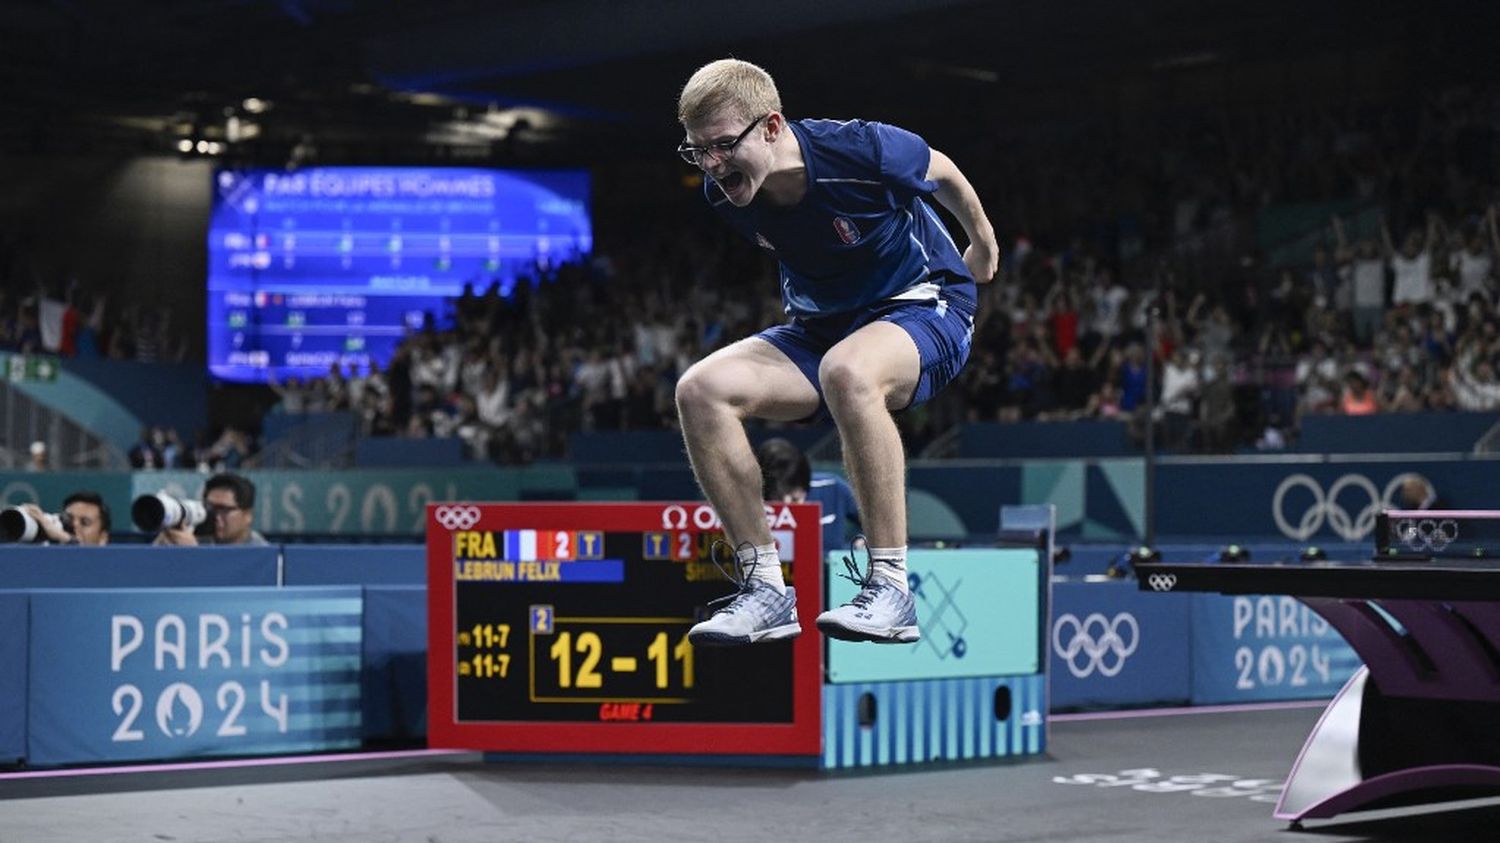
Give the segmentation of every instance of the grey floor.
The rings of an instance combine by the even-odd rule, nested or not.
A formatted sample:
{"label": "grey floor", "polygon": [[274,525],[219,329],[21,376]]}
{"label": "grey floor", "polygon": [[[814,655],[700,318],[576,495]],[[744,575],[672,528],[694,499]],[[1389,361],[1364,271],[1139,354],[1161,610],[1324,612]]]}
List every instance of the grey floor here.
{"label": "grey floor", "polygon": [[1026,762],[880,773],[835,774],[795,771],[488,764],[473,754],[377,761],[361,760],[241,769],[0,780],[0,839],[3,843],[293,841],[457,843],[461,841],[821,841],[1213,841],[1461,841],[1498,839],[1500,801],[1492,800],[1442,812],[1385,811],[1293,830],[1271,816],[1278,786],[1319,711],[1317,707],[1053,722],[1049,754]]}

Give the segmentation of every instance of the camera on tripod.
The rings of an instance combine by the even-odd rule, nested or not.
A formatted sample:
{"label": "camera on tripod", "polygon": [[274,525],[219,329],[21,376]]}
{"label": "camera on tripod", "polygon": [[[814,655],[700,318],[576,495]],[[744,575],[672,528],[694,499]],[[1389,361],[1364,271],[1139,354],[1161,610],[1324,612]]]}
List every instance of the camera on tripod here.
{"label": "camera on tripod", "polygon": [[132,520],[141,531],[153,533],[172,528],[195,528],[207,519],[207,511],[203,504],[197,500],[183,499],[165,492],[138,496],[131,507]]}
{"label": "camera on tripod", "polygon": [[8,543],[42,543],[49,540],[48,526],[71,535],[74,530],[71,516],[66,513],[43,513],[40,520],[23,508],[15,505],[0,511],[0,541]]}

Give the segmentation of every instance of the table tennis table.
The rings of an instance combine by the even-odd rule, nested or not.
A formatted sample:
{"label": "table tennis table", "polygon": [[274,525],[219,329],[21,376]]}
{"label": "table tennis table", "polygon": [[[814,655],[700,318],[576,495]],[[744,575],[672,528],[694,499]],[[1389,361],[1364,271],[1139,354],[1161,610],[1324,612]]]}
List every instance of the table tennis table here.
{"label": "table tennis table", "polygon": [[1293,765],[1274,814],[1299,826],[1304,819],[1322,819],[1353,811],[1494,795],[1500,791],[1500,559],[1465,558],[1429,559],[1403,557],[1376,560],[1254,563],[1136,561],[1135,572],[1142,590],[1157,592],[1204,592],[1294,596],[1338,630],[1365,663],[1328,705]]}

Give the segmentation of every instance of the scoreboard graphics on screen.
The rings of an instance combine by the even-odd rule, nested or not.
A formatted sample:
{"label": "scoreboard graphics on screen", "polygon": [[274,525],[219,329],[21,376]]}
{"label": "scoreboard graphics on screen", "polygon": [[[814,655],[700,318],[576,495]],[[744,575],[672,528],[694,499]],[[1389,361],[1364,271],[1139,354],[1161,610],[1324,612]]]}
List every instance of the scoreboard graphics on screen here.
{"label": "scoreboard graphics on screen", "polygon": [[794,641],[726,648],[693,647],[685,636],[691,625],[709,613],[708,603],[735,590],[710,560],[712,544],[724,534],[712,507],[698,502],[662,503],[435,504],[428,507],[429,668],[429,741],[432,746],[523,753],[560,753],[803,756],[812,759],[820,753],[819,710],[823,670],[821,641],[813,622],[823,604],[819,509],[815,504],[767,504],[766,516],[780,549],[789,585],[796,587],[803,635]]}
{"label": "scoreboard graphics on screen", "polygon": [[272,169],[216,170],[208,237],[208,365],[212,375],[232,381],[265,382],[269,377],[322,376],[333,366],[386,364],[401,339],[431,318],[443,321],[447,301],[459,296],[469,283],[482,295],[493,282],[503,296],[524,279],[535,281],[551,267],[585,258],[592,250],[588,172],[581,170],[511,170],[453,167],[310,167],[292,171]]}

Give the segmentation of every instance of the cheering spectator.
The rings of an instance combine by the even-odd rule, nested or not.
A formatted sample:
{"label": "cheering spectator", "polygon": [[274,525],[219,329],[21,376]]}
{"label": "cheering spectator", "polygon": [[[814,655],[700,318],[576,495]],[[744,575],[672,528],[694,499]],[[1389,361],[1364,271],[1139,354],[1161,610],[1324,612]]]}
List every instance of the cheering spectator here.
{"label": "cheering spectator", "polygon": [[1434,295],[1431,249],[1436,239],[1436,219],[1430,216],[1426,230],[1414,230],[1408,233],[1399,252],[1393,246],[1388,226],[1382,221],[1381,232],[1388,262],[1394,280],[1391,300],[1393,305],[1430,303]]}
{"label": "cheering spectator", "polygon": [[1386,286],[1386,265],[1380,258],[1375,242],[1364,238],[1351,250],[1346,240],[1343,226],[1339,218],[1333,217],[1333,224],[1338,240],[1338,259],[1347,274],[1350,293],[1354,337],[1362,344],[1368,344],[1380,326],[1387,305]]}
{"label": "cheering spectator", "polygon": [[1369,415],[1379,412],[1380,408],[1377,396],[1366,378],[1357,371],[1349,371],[1345,377],[1346,384],[1340,398],[1340,410],[1347,415]]}

